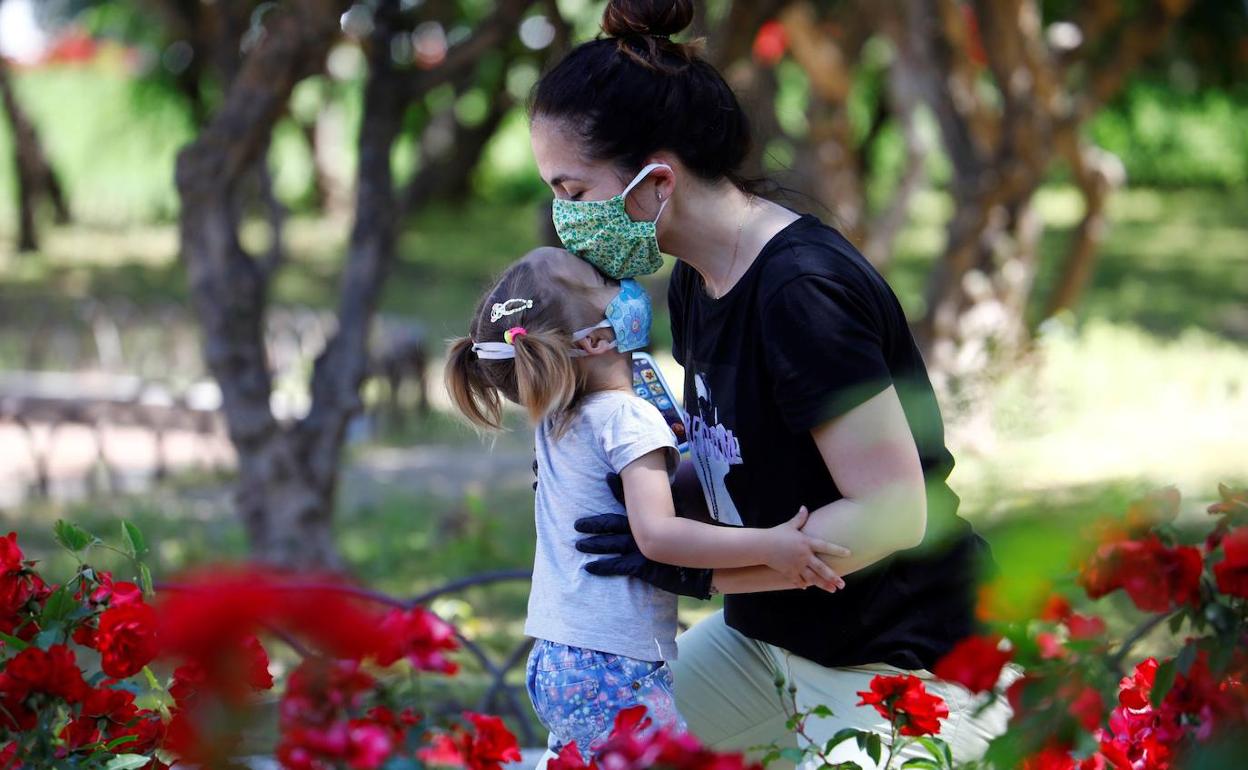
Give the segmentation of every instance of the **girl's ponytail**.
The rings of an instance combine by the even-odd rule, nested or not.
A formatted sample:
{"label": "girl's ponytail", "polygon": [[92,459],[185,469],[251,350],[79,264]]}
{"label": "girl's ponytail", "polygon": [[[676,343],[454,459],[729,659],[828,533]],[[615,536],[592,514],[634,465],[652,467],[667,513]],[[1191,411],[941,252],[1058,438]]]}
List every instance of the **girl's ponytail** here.
{"label": "girl's ponytail", "polygon": [[465,337],[452,340],[448,352],[448,358],[445,370],[445,384],[452,401],[460,412],[474,425],[483,429],[502,430],[502,405],[499,393],[487,377],[477,356],[472,350],[473,340]]}
{"label": "girl's ponytail", "polygon": [[531,420],[536,422],[548,416],[569,412],[583,384],[569,352],[572,344],[569,334],[552,331],[535,331],[516,335],[513,342],[515,349],[515,373],[519,404],[525,408]]}

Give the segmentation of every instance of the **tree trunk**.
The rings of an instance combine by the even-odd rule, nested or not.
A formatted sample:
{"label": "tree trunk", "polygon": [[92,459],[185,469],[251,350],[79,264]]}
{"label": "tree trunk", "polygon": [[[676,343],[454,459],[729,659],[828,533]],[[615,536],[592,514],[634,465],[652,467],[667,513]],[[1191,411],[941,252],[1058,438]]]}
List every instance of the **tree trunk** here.
{"label": "tree trunk", "polygon": [[53,207],[57,223],[69,223],[70,213],[59,179],[47,159],[36,129],[18,102],[6,63],[0,58],[0,96],[12,137],[18,208],[18,251],[32,251],[38,249],[37,212],[40,196],[46,196]]}
{"label": "tree trunk", "polygon": [[317,69],[338,31],[337,20],[350,0],[303,0],[286,11],[274,12],[263,39],[250,51],[229,86],[222,109],[178,157],[176,179],[182,204],[180,232],[194,308],[203,328],[206,361],[221,389],[227,429],[238,454],[239,472],[236,503],[256,558],[293,567],[336,568],[341,562],[333,541],[330,517],[335,470],[313,460],[312,446],[319,437],[299,424],[280,425],[270,409],[271,381],[262,332],[271,274],[239,242],[239,188],[262,159],[294,84]]}

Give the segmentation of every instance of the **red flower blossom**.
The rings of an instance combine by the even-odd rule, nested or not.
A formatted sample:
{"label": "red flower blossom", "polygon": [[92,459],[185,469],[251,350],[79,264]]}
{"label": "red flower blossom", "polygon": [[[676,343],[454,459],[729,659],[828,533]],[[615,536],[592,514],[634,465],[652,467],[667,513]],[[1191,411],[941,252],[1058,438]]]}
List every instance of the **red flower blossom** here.
{"label": "red flower blossom", "polygon": [[1105,620],[1093,615],[1087,616],[1072,612],[1064,621],[1072,640],[1089,640],[1103,636],[1106,630]]}
{"label": "red flower blossom", "polygon": [[1069,712],[1084,729],[1089,732],[1095,731],[1101,724],[1102,717],[1105,712],[1105,704],[1100,692],[1095,688],[1088,686],[1084,686],[1076,697],[1070,701]]}
{"label": "red flower blossom", "polygon": [[1144,611],[1163,612],[1178,604],[1195,604],[1199,599],[1199,585],[1202,563],[1200,552],[1195,548],[1187,546],[1166,547],[1155,534],[1143,540],[1126,540],[1106,543],[1100,546],[1081,574],[1080,580],[1091,598],[1096,599],[1120,588],[1125,590],[1137,607]]}
{"label": "red flower blossom", "polygon": [[2,686],[5,692],[21,693],[15,700],[22,701],[29,692],[42,692],[62,698],[70,704],[78,703],[86,696],[89,688],[83,678],[72,651],[64,645],[54,645],[46,651],[33,646],[20,652],[6,664],[4,675],[7,681]]}
{"label": "red flower blossom", "polygon": [[418,752],[419,757],[431,765],[463,767],[467,770],[501,770],[502,764],[521,760],[521,755],[517,741],[504,725],[501,719],[497,717],[465,712],[464,717],[475,727],[472,732],[457,728],[449,735],[438,736],[430,747]]}
{"label": "red flower blossom", "polygon": [[1151,692],[1155,679],[1157,669],[1159,664],[1155,658],[1150,657],[1139,663],[1131,676],[1122,678],[1119,688],[1119,702],[1121,706],[1132,709],[1143,709],[1149,706]]}
{"label": "red flower blossom", "polygon": [[1036,635],[1035,639],[1041,659],[1048,660],[1052,660],[1061,658],[1065,656],[1066,651],[1060,640],[1055,634],[1047,632],[1041,632]]}
{"label": "red flower blossom", "polygon": [[[94,718],[86,716],[78,716],[63,727],[58,736],[66,742],[62,750],[67,753],[77,751],[100,741],[101,735],[97,722]],[[65,756],[58,751],[58,756]]]}
{"label": "red flower blossom", "polygon": [[97,604],[107,604],[111,607],[119,607],[143,602],[142,590],[135,583],[123,581],[114,582],[110,572],[103,571],[97,574],[98,585],[92,592],[90,596],[91,602]]}
{"label": "red flower blossom", "polygon": [[1063,596],[1059,594],[1053,594],[1047,599],[1045,604],[1040,613],[1040,619],[1049,622],[1063,622],[1072,614],[1072,609],[1068,600]]}
{"label": "red flower blossom", "polygon": [[82,714],[96,719],[104,718],[119,724],[125,724],[135,717],[138,712],[134,705],[135,695],[129,691],[112,689],[107,687],[102,687],[89,690],[82,702]]}
{"label": "red flower blossom", "polygon": [[596,761],[592,760],[587,764],[582,756],[576,743],[572,742],[563,747],[556,757],[550,759],[547,764],[547,770],[599,770]]}
{"label": "red flower blossom", "polygon": [[919,736],[937,734],[940,728],[939,720],[948,717],[948,709],[942,699],[927,692],[921,680],[912,675],[883,676],[878,674],[870,681],[870,690],[856,693],[863,699],[856,705],[860,706],[871,705],[883,716],[898,726],[901,734],[908,736]]}
{"label": "red flower blossom", "polygon": [[21,570],[23,566],[24,555],[17,543],[17,534],[14,530],[0,540],[0,573],[6,573]]}
{"label": "red flower blossom", "polygon": [[753,56],[759,64],[770,67],[776,65],[784,56],[788,44],[787,35],[782,23],[776,20],[769,20],[760,26],[752,45]]}
{"label": "red flower blossom", "polygon": [[1222,545],[1224,552],[1224,559],[1215,565],[1213,569],[1218,588],[1221,592],[1238,597],[1248,598],[1248,526],[1242,526],[1233,530],[1223,538]]}
{"label": "red flower blossom", "polygon": [[108,740],[112,742],[124,736],[133,736],[133,739],[119,744],[118,750],[124,753],[149,753],[163,745],[167,734],[167,726],[160,713],[156,711],[144,709],[137,711],[128,724],[108,727]]}
{"label": "red flower blossom", "polygon": [[0,770],[22,770],[23,766],[17,759],[17,751],[18,747],[16,741],[12,741],[4,747],[0,747]]}
{"label": "red flower blossom", "polygon": [[136,674],[155,657],[158,651],[156,634],[157,630],[156,615],[150,606],[141,603],[108,608],[100,617],[99,627],[94,636],[97,646],[101,654],[101,667],[107,675],[120,679]]}
{"label": "red flower blossom", "polygon": [[401,658],[406,658],[417,670],[454,674],[458,669],[457,664],[447,659],[443,653],[457,649],[453,628],[431,612],[421,607],[416,607],[406,610],[393,610],[382,619],[379,632],[383,643],[377,657],[377,664],[387,667]]}
{"label": "red flower blossom", "polygon": [[1068,750],[1059,746],[1051,745],[1046,747],[1039,752],[1024,759],[1020,766],[1021,770],[1075,770],[1075,762]]}
{"label": "red flower blossom", "polygon": [[1001,637],[971,636],[962,640],[935,664],[933,672],[938,678],[961,684],[973,693],[980,693],[993,689],[999,679],[1002,668],[1012,657],[1013,652],[1000,649]]}

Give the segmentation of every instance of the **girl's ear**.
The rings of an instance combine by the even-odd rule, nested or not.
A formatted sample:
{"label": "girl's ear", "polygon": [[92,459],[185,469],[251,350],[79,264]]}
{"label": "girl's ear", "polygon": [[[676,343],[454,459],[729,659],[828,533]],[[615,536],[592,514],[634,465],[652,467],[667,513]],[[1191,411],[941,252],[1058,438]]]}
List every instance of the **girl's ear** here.
{"label": "girl's ear", "polygon": [[587,336],[575,342],[574,345],[588,356],[595,356],[610,352],[615,350],[613,330],[604,328],[596,329]]}

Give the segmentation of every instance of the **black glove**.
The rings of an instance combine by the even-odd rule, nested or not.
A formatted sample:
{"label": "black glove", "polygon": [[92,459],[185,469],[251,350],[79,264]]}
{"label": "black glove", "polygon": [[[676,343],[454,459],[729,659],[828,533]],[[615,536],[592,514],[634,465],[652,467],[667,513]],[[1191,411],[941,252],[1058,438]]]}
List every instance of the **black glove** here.
{"label": "black glove", "polygon": [[[584,567],[595,576],[621,576],[634,577],[662,590],[703,600],[711,597],[712,570],[679,567],[652,561],[641,553],[631,532],[627,516],[618,514],[599,514],[578,519],[574,524],[576,531],[590,536],[577,540],[576,549],[584,553],[606,555],[611,557],[592,561]],[[617,500],[623,503],[623,488],[618,474],[612,473],[607,476],[607,482]]]}

